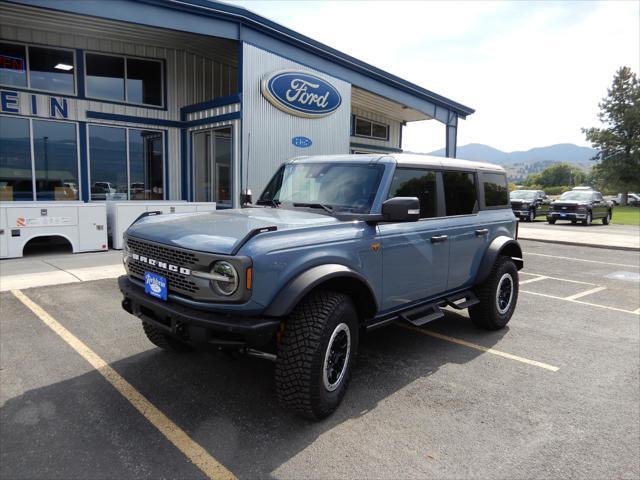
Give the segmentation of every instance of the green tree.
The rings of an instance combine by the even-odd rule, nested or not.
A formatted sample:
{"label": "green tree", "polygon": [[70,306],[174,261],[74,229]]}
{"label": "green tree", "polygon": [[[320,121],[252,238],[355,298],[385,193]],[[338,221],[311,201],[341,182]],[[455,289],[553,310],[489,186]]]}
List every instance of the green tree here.
{"label": "green tree", "polygon": [[615,74],[612,85],[608,90],[607,96],[599,104],[600,111],[598,115],[599,119],[603,124],[605,128],[595,128],[583,129],[587,139],[598,152],[594,159],[598,162],[594,169],[593,176],[602,187],[617,189],[623,193],[622,203],[626,204],[628,191],[640,191],[640,84],[635,73],[628,67],[621,67]]}
{"label": "green tree", "polygon": [[585,172],[577,168],[565,163],[558,163],[548,167],[538,174],[533,174],[528,176],[523,183],[528,186],[539,186],[543,188],[568,185],[573,186],[579,185],[585,182],[586,178]]}

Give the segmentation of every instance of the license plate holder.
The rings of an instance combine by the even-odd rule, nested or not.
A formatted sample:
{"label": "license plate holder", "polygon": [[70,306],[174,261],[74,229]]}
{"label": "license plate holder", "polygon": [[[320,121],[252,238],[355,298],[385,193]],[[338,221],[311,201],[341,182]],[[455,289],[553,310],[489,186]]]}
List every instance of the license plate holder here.
{"label": "license plate holder", "polygon": [[160,275],[156,274],[152,272],[145,272],[145,293],[153,297],[166,301],[167,299],[167,290],[168,284],[166,278]]}

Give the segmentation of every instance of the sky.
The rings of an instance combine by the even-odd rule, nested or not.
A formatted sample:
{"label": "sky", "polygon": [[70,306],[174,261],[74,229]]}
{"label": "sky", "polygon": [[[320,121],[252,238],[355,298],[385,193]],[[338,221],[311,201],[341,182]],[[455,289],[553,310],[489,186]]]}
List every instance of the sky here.
{"label": "sky", "polygon": [[[640,2],[636,0],[592,2],[568,1],[501,2],[485,1],[241,1],[233,2],[339,50],[453,100],[475,109],[475,113],[459,123],[458,144],[481,143],[506,151],[522,150],[559,143],[572,143],[589,146],[580,130],[584,127],[598,126],[598,103],[604,97],[617,69],[625,64],[638,74],[640,59]],[[434,120],[410,123],[403,132],[403,148],[410,151],[429,152],[445,146],[444,126]]]}

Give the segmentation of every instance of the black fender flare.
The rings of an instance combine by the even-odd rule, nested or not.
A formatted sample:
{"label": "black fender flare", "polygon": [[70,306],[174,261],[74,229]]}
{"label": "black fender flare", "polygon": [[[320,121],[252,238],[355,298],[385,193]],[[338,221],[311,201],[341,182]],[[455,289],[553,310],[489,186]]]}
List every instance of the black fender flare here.
{"label": "black fender flare", "polygon": [[276,295],[264,312],[264,315],[270,317],[282,317],[288,315],[304,296],[319,285],[329,280],[344,279],[356,280],[366,288],[375,306],[376,313],[378,309],[378,303],[373,289],[368,281],[364,276],[348,267],[340,264],[323,264],[311,268],[299,274],[287,283]]}
{"label": "black fender flare", "polygon": [[474,284],[480,284],[486,280],[490,273],[493,266],[499,255],[503,254],[512,258],[514,261],[518,270],[522,269],[524,264],[523,259],[522,250],[517,240],[506,236],[497,236],[491,243],[487,249],[481,262],[478,270]]}

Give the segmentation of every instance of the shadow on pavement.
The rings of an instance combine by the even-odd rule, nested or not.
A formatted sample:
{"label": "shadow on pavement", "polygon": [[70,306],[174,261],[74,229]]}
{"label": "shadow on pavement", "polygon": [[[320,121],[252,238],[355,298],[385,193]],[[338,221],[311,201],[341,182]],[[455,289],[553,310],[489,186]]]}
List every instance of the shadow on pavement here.
{"label": "shadow on pavement", "polygon": [[[368,334],[362,343],[349,390],[341,407],[329,419],[316,423],[299,419],[280,408],[276,401],[272,363],[248,357],[232,359],[222,355],[203,353],[176,355],[152,349],[111,364],[116,370],[214,457],[239,477],[264,478],[311,444],[321,435],[348,420],[364,416],[386,398],[420,378],[425,379],[447,364],[465,364],[480,355],[479,351],[454,345],[393,326]],[[75,378],[30,391],[7,402],[0,410],[2,430],[1,478],[137,478],[182,477],[199,478],[203,475],[165,439],[94,370]],[[471,334],[477,331],[468,318],[453,312],[446,312],[445,318],[430,325],[441,331]],[[488,347],[495,345],[509,330],[482,333],[481,342]]]}

